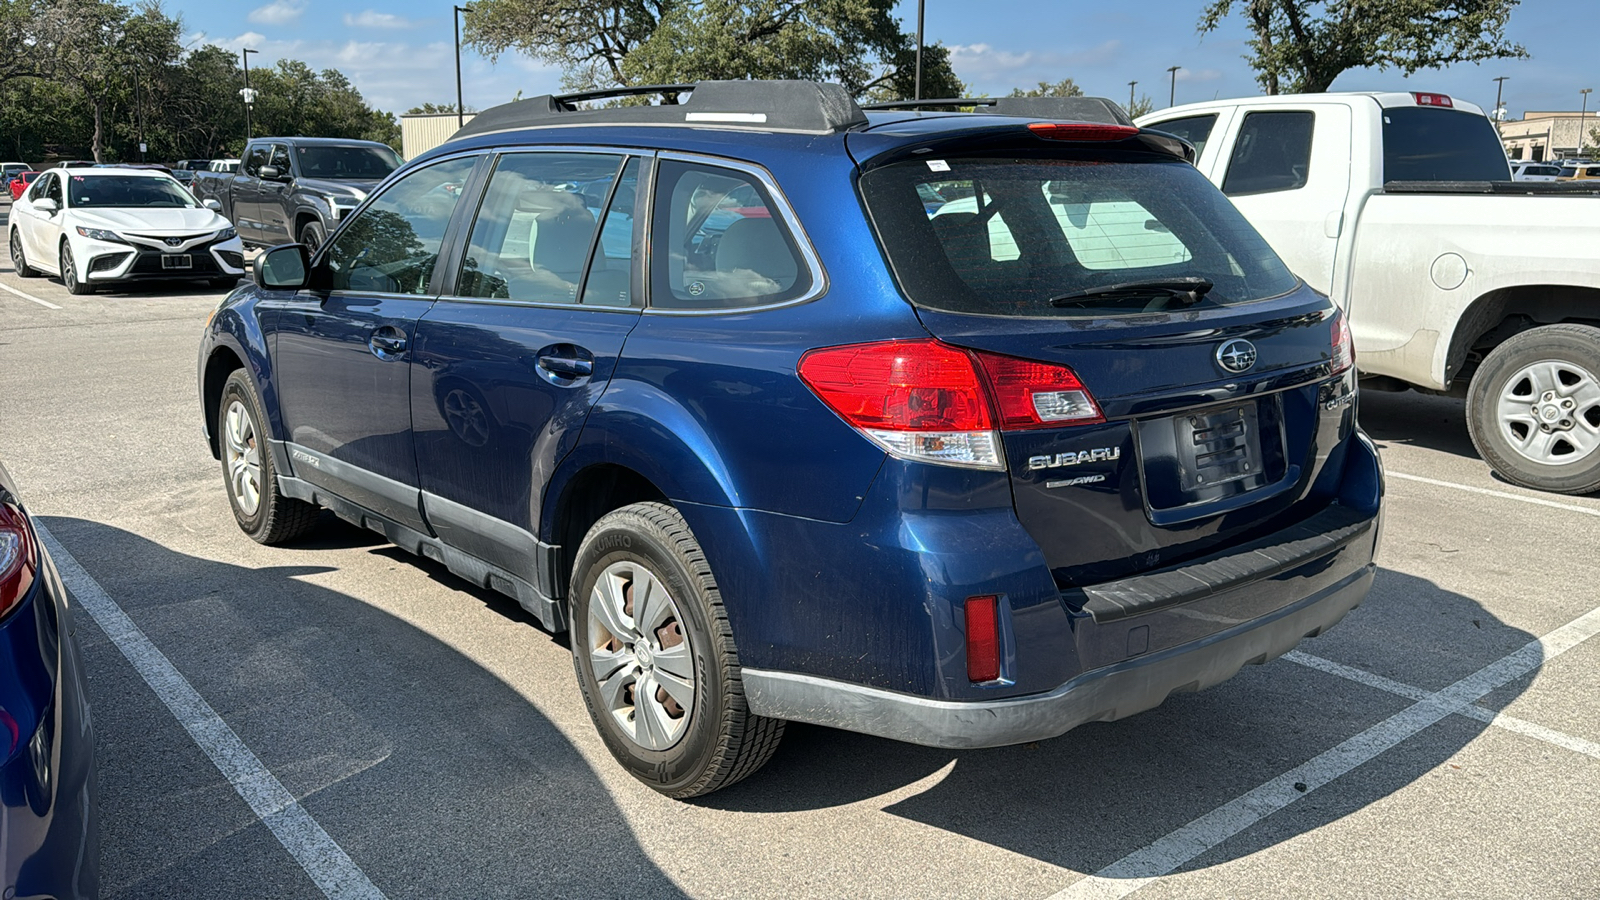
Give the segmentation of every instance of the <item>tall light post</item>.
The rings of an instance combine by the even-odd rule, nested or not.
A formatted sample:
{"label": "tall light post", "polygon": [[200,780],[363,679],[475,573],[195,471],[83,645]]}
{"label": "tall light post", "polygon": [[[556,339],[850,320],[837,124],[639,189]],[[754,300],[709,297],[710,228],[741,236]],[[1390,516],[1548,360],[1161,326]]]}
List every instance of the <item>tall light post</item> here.
{"label": "tall light post", "polygon": [[1131,113],[1135,103],[1135,88],[1138,82],[1136,81],[1129,81],[1130,92],[1130,96],[1128,108]]}
{"label": "tall light post", "polygon": [[464,111],[462,87],[460,25],[462,14],[470,11],[470,4],[466,6],[454,6],[453,22],[455,29],[455,57],[457,101],[458,129],[464,126]]}
{"label": "tall light post", "polygon": [[246,114],[246,136],[247,144],[253,137],[253,128],[251,120],[251,112],[256,92],[250,87],[249,78],[248,55],[252,53],[259,53],[259,51],[247,48],[240,50],[243,62],[244,88],[239,92],[244,101]]}
{"label": "tall light post", "polygon": [[924,0],[918,0],[917,15],[917,30],[915,63],[914,100],[920,100],[922,91],[923,52],[924,46]]}
{"label": "tall light post", "polygon": [[1497,84],[1497,97],[1495,106],[1496,118],[1496,122],[1504,121],[1504,116],[1502,109],[1503,82],[1509,78],[1509,76],[1500,76],[1493,79]]}
{"label": "tall light post", "polygon": [[1583,155],[1584,141],[1584,126],[1586,122],[1587,106],[1587,98],[1593,89],[1589,88],[1585,88],[1580,90],[1583,100],[1582,110],[1580,114],[1580,122],[1576,154],[1581,157]]}
{"label": "tall light post", "polygon": [[1175,89],[1176,73],[1180,70],[1181,66],[1172,66],[1167,70],[1171,77],[1171,85],[1169,93],[1169,107],[1175,105]]}

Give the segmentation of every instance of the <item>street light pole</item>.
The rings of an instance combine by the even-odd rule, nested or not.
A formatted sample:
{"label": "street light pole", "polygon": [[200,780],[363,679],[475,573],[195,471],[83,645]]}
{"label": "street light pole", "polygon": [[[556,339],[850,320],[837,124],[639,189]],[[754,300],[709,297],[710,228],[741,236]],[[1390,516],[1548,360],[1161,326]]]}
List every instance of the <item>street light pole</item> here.
{"label": "street light pole", "polygon": [[1130,97],[1128,109],[1129,109],[1130,113],[1134,106],[1135,102],[1135,88],[1138,82],[1136,81],[1129,81],[1130,93]]}
{"label": "street light pole", "polygon": [[915,62],[914,100],[920,100],[922,91],[923,52],[924,44],[924,0],[918,0],[917,15],[917,32]]}
{"label": "street light pole", "polygon": [[246,108],[246,134],[247,144],[253,137],[253,128],[251,120],[251,110],[253,103],[254,93],[250,86],[249,78],[248,55],[252,53],[259,53],[259,51],[246,48],[241,50],[241,54],[243,61],[243,71],[245,87],[241,92]]}
{"label": "street light pole", "polygon": [[1500,113],[1502,105],[1503,82],[1509,78],[1509,76],[1500,76],[1493,79],[1497,84],[1497,97],[1495,107],[1497,121],[1503,121],[1504,117]]}
{"label": "street light pole", "polygon": [[1182,67],[1178,66],[1172,66],[1167,70],[1171,76],[1171,85],[1169,93],[1169,107],[1175,105],[1175,87],[1176,73]]}
{"label": "street light pole", "polygon": [[1588,95],[1592,92],[1592,88],[1585,88],[1580,90],[1583,100],[1583,106],[1580,115],[1580,122],[1576,153],[1580,158],[1583,154],[1584,140],[1584,125],[1586,121]]}
{"label": "street light pole", "polygon": [[460,14],[470,11],[470,6],[462,6],[456,5],[454,9],[453,22],[455,29],[455,56],[457,100],[458,129],[464,126],[464,111],[462,87],[461,63]]}
{"label": "street light pole", "polygon": [[146,143],[145,138],[141,91],[141,73],[139,68],[135,68],[134,72],[135,90],[135,99],[138,127],[138,141],[139,159],[141,163],[145,162]]}

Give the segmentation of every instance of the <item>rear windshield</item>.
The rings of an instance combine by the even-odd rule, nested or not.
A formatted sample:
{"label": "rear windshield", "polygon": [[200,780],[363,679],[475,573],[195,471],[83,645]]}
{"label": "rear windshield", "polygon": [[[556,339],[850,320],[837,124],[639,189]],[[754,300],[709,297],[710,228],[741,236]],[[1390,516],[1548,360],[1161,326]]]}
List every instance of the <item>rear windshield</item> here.
{"label": "rear windshield", "polygon": [[1105,316],[1171,310],[1175,298],[1118,294],[1054,305],[1052,299],[1121,285],[1201,278],[1214,285],[1192,309],[1233,304],[1282,295],[1299,283],[1260,236],[1215,187],[1187,163],[985,157],[904,162],[877,169],[862,177],[862,190],[875,227],[903,289],[917,305],[953,312],[1021,316]]}
{"label": "rear windshield", "polygon": [[1467,112],[1435,108],[1398,107],[1383,109],[1384,181],[1507,181],[1509,169],[1504,149],[1494,128],[1484,116]]}
{"label": "rear windshield", "polygon": [[399,167],[401,159],[387,147],[311,145],[297,146],[301,176],[309,178],[334,179],[382,179]]}

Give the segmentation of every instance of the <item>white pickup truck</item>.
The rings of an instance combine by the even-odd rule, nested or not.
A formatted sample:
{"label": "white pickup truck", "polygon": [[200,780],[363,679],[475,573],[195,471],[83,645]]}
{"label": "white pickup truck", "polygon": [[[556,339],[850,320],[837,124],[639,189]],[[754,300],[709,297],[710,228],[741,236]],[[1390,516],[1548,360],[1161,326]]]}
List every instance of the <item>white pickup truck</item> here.
{"label": "white pickup truck", "polygon": [[1480,455],[1502,476],[1524,486],[1572,494],[1600,490],[1600,270],[1600,190],[1577,184],[1513,183],[1499,137],[1479,107],[1444,95],[1421,93],[1329,93],[1216,101],[1169,108],[1138,119],[1139,126],[1178,135],[1196,146],[1196,166],[1226,193],[1298,276],[1349,311],[1359,368],[1368,386],[1446,391],[1466,396],[1469,430]]}

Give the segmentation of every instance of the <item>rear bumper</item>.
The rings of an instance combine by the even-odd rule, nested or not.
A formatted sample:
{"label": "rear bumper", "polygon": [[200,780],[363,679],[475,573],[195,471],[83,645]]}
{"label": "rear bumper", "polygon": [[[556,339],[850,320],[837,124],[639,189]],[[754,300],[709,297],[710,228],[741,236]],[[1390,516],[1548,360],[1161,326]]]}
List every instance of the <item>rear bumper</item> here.
{"label": "rear bumper", "polygon": [[1182,645],[1084,673],[1047,693],[989,701],[950,701],[930,699],[806,675],[744,668],[744,687],[751,711],[764,716],[830,726],[938,748],[967,749],[1002,746],[1056,737],[1083,723],[1120,719],[1157,706],[1171,693],[1204,689],[1232,677],[1243,665],[1264,663],[1292,649],[1301,639],[1319,634],[1361,603],[1370,589],[1375,571],[1369,552],[1366,563],[1328,587],[1272,613]]}

